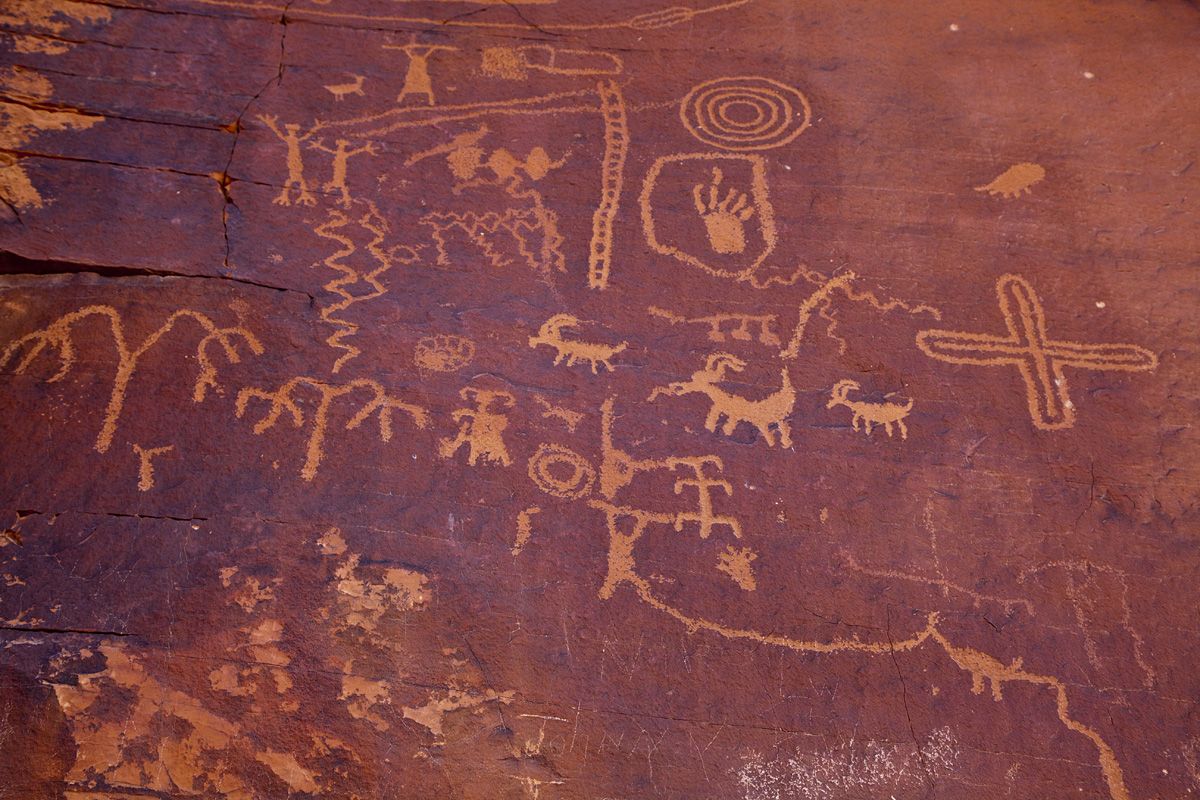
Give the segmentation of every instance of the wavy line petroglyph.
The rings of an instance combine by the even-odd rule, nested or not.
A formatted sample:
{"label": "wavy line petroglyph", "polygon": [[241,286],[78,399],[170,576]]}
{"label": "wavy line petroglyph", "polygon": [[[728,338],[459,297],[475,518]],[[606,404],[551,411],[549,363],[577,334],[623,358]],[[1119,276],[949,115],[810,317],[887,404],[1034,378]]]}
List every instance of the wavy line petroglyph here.
{"label": "wavy line petroglyph", "polygon": [[[338,302],[320,308],[320,320],[338,328],[326,341],[329,346],[345,352],[333,363],[331,371],[336,374],[348,362],[361,354],[360,349],[343,341],[359,332],[359,325],[338,315],[353,305],[383,296],[388,291],[379,279],[398,261],[406,265],[417,262],[418,254],[411,248],[399,246],[386,250],[381,247],[389,228],[372,201],[360,201],[366,210],[359,216],[353,217],[339,210],[331,210],[326,220],[313,230],[319,236],[337,243],[341,248],[320,262],[339,275],[321,287],[341,298]],[[364,246],[365,253],[376,265],[374,269],[363,272],[346,262],[360,251],[353,239],[346,234],[346,229],[353,224],[372,237]],[[349,289],[362,283],[370,287],[370,291],[363,294],[352,294]]]}
{"label": "wavy line petroglyph", "polygon": [[829,277],[817,272],[804,269],[801,274],[809,282],[818,288],[800,304],[798,320],[786,348],[779,355],[784,360],[797,359],[809,323],[815,313],[828,321],[827,335],[839,342],[839,353],[845,353],[846,342],[835,334],[836,323],[830,312],[835,293],[840,293],[851,302],[864,303],[883,314],[899,309],[911,315],[927,314],[936,320],[941,320],[941,313],[939,309],[924,303],[915,305],[893,298],[882,300],[871,290],[853,288],[859,276],[851,270]]}
{"label": "wavy line petroglyph", "polygon": [[9,344],[0,356],[0,367],[4,366],[27,345],[29,349],[13,370],[18,374],[23,373],[47,347],[57,351],[60,369],[47,382],[57,382],[69,373],[76,361],[75,326],[92,316],[107,319],[118,361],[109,400],[104,412],[103,423],[95,442],[96,452],[103,453],[109,449],[120,418],[131,381],[136,372],[141,358],[148,351],[181,320],[191,320],[207,333],[196,346],[195,357],[200,369],[193,387],[192,400],[198,403],[204,400],[210,388],[221,391],[216,379],[216,368],[207,352],[211,343],[219,343],[229,363],[238,364],[241,358],[236,346],[238,338],[256,355],[263,354],[263,347],[252,333],[241,327],[220,328],[206,315],[186,309],[173,312],[159,328],[150,334],[136,348],[130,349],[120,313],[112,306],[92,305],[62,316],[47,327],[29,334]]}
{"label": "wavy line petroglyph", "polygon": [[268,401],[270,405],[267,414],[254,425],[254,434],[260,435],[274,426],[283,412],[287,411],[296,429],[305,425],[305,414],[296,398],[297,391],[303,388],[315,390],[319,396],[318,404],[310,417],[312,428],[305,448],[305,460],[300,473],[304,480],[312,481],[324,456],[330,409],[334,401],[363,390],[371,396],[345,424],[344,430],[354,430],[373,415],[377,416],[380,440],[387,443],[392,438],[391,411],[398,410],[405,412],[416,426],[423,429],[428,425],[429,417],[426,409],[390,396],[378,382],[368,379],[357,379],[344,384],[333,384],[308,376],[299,376],[289,380],[273,392],[248,386],[240,390],[236,402],[236,414],[239,419],[243,417],[251,399]]}
{"label": "wavy line petroglyph", "polygon": [[1029,282],[1017,275],[1005,274],[997,280],[996,291],[1008,336],[945,330],[924,330],[916,335],[917,346],[930,358],[957,365],[1016,366],[1023,381],[1031,421],[1039,430],[1058,430],[1073,427],[1076,419],[1076,409],[1070,397],[1064,367],[1098,370],[1147,371],[1157,367],[1157,355],[1146,349],[1132,344],[1105,344],[1091,345],[1051,339],[1047,333],[1045,316],[1041,301]]}

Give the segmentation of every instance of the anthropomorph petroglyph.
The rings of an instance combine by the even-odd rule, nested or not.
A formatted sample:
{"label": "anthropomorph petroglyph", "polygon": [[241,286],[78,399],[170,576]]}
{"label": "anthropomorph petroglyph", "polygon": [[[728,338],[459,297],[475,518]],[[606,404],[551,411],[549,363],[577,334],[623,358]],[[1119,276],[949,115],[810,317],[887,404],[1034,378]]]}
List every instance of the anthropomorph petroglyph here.
{"label": "anthropomorph petroglyph", "polygon": [[474,467],[480,458],[489,463],[498,463],[508,467],[512,462],[502,436],[509,423],[506,415],[498,409],[504,408],[511,409],[515,404],[515,398],[507,391],[489,390],[468,386],[459,391],[462,399],[474,403],[474,407],[457,409],[453,413],[453,420],[461,425],[455,438],[440,439],[438,451],[441,458],[450,458],[464,445],[468,446],[468,463]]}
{"label": "anthropomorph petroglyph", "polygon": [[341,204],[346,208],[350,208],[352,202],[347,181],[348,160],[354,156],[366,153],[372,155],[377,155],[374,143],[369,142],[358,147],[351,147],[351,142],[340,138],[336,140],[333,147],[326,146],[320,137],[308,143],[310,148],[332,155],[331,164],[331,179],[322,185],[322,190],[326,192],[338,191]]}
{"label": "anthropomorph petroglyph", "polygon": [[[855,431],[861,430],[869,436],[874,425],[882,425],[890,439],[893,434],[893,424],[898,428],[903,439],[907,439],[907,429],[904,420],[912,410],[913,401],[910,397],[905,403],[891,401],[885,402],[873,402],[851,398],[850,393],[861,391],[861,385],[855,381],[847,379],[838,382],[833,388],[826,408],[831,409],[837,406],[844,406],[852,411],[852,426]],[[887,399],[893,397],[895,393],[887,395]]]}
{"label": "anthropomorph petroglyph", "polygon": [[732,354],[720,352],[708,355],[703,367],[694,372],[689,380],[673,383],[655,389],[647,399],[651,402],[661,395],[678,396],[696,393],[705,395],[712,402],[705,423],[706,430],[715,431],[724,417],[722,432],[729,437],[740,422],[747,422],[757,429],[768,446],[775,446],[777,431],[781,447],[792,447],[790,428],[786,420],[794,407],[796,395],[786,368],[781,368],[780,388],[766,398],[755,400],[731,393],[718,385],[728,379],[727,371],[741,372],[747,367],[746,362]]}
{"label": "anthropomorph petroglyph", "polygon": [[236,345],[240,339],[254,355],[261,355],[264,349],[256,337],[243,327],[220,328],[206,315],[186,309],[173,312],[159,328],[150,334],[136,348],[131,348],[126,338],[125,326],[118,311],[110,306],[92,305],[62,316],[48,326],[12,342],[0,355],[0,368],[5,365],[24,348],[28,349],[13,371],[23,373],[47,346],[58,353],[59,369],[47,382],[57,382],[68,374],[76,362],[76,326],[91,317],[100,317],[107,321],[116,351],[118,363],[108,403],[105,409],[102,426],[95,442],[96,452],[104,453],[110,448],[121,415],[130,383],[144,354],[183,320],[191,320],[206,333],[196,347],[195,358],[200,370],[193,387],[192,398],[194,402],[202,402],[210,388],[221,390],[216,378],[216,369],[209,354],[209,347],[214,342],[220,345],[228,362],[236,364],[242,359]]}
{"label": "anthropomorph petroglyph", "polygon": [[431,106],[435,105],[435,95],[429,71],[429,58],[433,53],[443,51],[457,51],[457,47],[441,45],[418,44],[415,40],[406,45],[385,45],[384,48],[403,51],[408,59],[403,87],[397,98],[397,103],[402,103],[410,96],[423,96],[427,105]]}
{"label": "anthropomorph petroglyph", "polygon": [[312,193],[304,176],[304,169],[302,147],[315,133],[314,128],[302,133],[299,123],[285,123],[281,129],[275,115],[258,115],[258,119],[270,129],[286,146],[287,180],[274,201],[275,204],[287,206],[292,205],[291,192],[296,190],[296,203],[310,206],[316,204],[316,198]]}
{"label": "anthropomorph petroglyph", "polygon": [[563,330],[574,329],[582,324],[579,319],[569,314],[564,313],[554,315],[543,324],[536,335],[529,338],[529,347],[534,348],[544,345],[555,350],[554,364],[559,365],[565,357],[568,368],[579,361],[587,361],[593,374],[597,374],[597,366],[603,364],[609,371],[613,369],[611,359],[626,349],[628,343],[622,342],[616,345],[608,345],[583,341],[564,337]]}
{"label": "anthropomorph petroglyph", "polygon": [[1041,301],[1029,282],[1017,275],[1005,274],[996,283],[996,291],[1007,331],[1006,336],[945,330],[925,330],[916,335],[917,346],[929,357],[955,365],[1015,366],[1024,382],[1029,414],[1035,427],[1042,430],[1057,430],[1073,427],[1076,419],[1076,409],[1070,397],[1064,367],[1098,370],[1145,371],[1154,369],[1158,362],[1157,355],[1146,349],[1132,344],[1101,344],[1093,345],[1051,339],[1047,333],[1045,316]]}

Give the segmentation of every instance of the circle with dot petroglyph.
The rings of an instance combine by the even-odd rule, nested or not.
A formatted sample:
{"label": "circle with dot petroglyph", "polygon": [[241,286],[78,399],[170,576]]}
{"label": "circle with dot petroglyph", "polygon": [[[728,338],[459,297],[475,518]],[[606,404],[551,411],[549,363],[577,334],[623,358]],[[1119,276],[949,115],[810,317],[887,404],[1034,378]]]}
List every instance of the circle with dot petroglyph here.
{"label": "circle with dot petroglyph", "polygon": [[683,100],[680,107],[680,119],[691,134],[706,144],[733,151],[764,150],[782,146],[792,141],[811,124],[811,108],[806,97],[795,88],[771,79],[757,76],[736,76],[715,79],[696,85]]}
{"label": "circle with dot petroglyph", "polygon": [[570,499],[577,499],[589,493],[595,479],[595,471],[586,458],[573,450],[560,445],[542,444],[529,460],[529,476],[540,489],[552,495]]}

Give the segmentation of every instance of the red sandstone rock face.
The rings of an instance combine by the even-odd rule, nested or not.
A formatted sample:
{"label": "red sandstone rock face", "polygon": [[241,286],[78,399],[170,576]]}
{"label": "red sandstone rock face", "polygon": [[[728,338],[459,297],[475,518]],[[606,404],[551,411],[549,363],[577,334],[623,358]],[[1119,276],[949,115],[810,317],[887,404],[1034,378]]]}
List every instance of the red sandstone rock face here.
{"label": "red sandstone rock face", "polygon": [[0,405],[1,784],[11,797],[618,798],[1169,798],[1200,791],[1196,672],[1197,284],[1194,272],[1197,116],[1192,111],[1200,17],[1186,4],[1004,10],[988,3],[857,6],[765,0],[665,3],[177,0],[113,5],[45,0],[0,11],[4,31]]}

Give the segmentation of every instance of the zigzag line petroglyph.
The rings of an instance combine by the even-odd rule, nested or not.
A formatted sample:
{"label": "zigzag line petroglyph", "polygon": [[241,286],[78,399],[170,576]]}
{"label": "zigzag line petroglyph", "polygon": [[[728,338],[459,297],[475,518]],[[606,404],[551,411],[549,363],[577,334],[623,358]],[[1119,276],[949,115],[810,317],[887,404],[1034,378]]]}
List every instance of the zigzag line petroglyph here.
{"label": "zigzag line petroglyph", "polygon": [[208,354],[208,347],[214,340],[220,345],[230,363],[240,363],[235,339],[240,338],[255,355],[263,354],[262,346],[254,335],[242,327],[219,328],[211,319],[202,313],[186,309],[173,312],[159,328],[145,338],[138,347],[130,350],[119,311],[110,306],[92,305],[64,315],[48,326],[12,342],[0,356],[0,367],[4,367],[23,346],[33,344],[14,370],[17,374],[23,373],[47,346],[58,351],[60,368],[47,382],[57,382],[67,375],[76,359],[73,326],[92,316],[103,316],[108,322],[118,358],[117,369],[102,425],[95,442],[96,451],[104,454],[109,448],[124,406],[129,384],[135,373],[140,359],[150,349],[181,320],[189,319],[195,322],[207,333],[197,345],[196,358],[200,371],[193,388],[192,399],[198,403],[204,400],[209,388],[221,389],[216,380],[216,369]]}
{"label": "zigzag line petroglyph", "polygon": [[429,417],[426,409],[391,397],[377,381],[366,379],[357,379],[341,385],[331,384],[310,376],[299,376],[289,380],[274,392],[248,387],[239,392],[236,402],[236,414],[239,419],[243,416],[251,399],[270,401],[268,413],[254,425],[254,433],[258,435],[273,427],[283,412],[288,411],[295,428],[299,428],[305,423],[305,415],[293,396],[297,389],[304,387],[315,389],[319,394],[319,403],[312,416],[313,427],[306,446],[306,457],[300,475],[308,482],[314,478],[323,456],[330,408],[334,400],[362,389],[369,390],[371,397],[344,426],[347,431],[357,428],[373,414],[377,415],[380,441],[389,442],[392,436],[391,413],[394,409],[405,411],[419,429],[428,426]]}
{"label": "zigzag line petroglyph", "polygon": [[[407,264],[417,261],[417,253],[411,248],[404,247],[405,255],[396,257],[396,248],[390,251],[383,250],[381,244],[389,228],[372,201],[360,201],[367,207],[366,212],[356,220],[339,210],[331,210],[328,219],[313,230],[318,236],[338,243],[341,249],[322,260],[323,265],[339,274],[321,288],[343,299],[320,309],[320,320],[338,328],[325,342],[332,347],[345,352],[335,362],[331,370],[335,374],[349,361],[362,353],[358,348],[343,341],[359,332],[358,324],[337,316],[352,305],[377,298],[388,292],[379,279],[392,267],[395,259]],[[358,249],[353,240],[340,231],[354,223],[373,236],[364,249],[378,266],[365,274],[343,261],[356,254]],[[372,290],[367,294],[353,295],[346,288],[361,282],[367,284]]]}
{"label": "zigzag line petroglyph", "polygon": [[[437,254],[436,263],[440,266],[450,266],[447,234],[456,229],[462,232],[464,239],[480,250],[493,268],[505,268],[512,262],[497,246],[500,242],[493,237],[503,232],[510,237],[527,266],[541,274],[565,270],[565,256],[559,248],[563,238],[553,229],[546,229],[544,216],[535,209],[508,208],[502,213],[491,211],[480,214],[474,211],[454,212],[430,212],[421,217],[420,224],[430,227]],[[531,247],[530,237],[540,237],[543,243],[538,247]]]}

